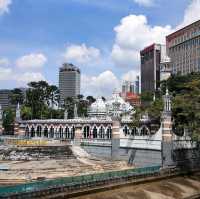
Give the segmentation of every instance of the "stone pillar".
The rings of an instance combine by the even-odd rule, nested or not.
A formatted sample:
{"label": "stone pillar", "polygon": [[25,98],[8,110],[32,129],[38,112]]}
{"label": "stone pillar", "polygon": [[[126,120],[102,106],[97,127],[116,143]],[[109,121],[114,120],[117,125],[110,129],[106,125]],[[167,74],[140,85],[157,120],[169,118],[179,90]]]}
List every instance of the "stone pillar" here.
{"label": "stone pillar", "polygon": [[25,136],[25,129],[24,128],[20,128],[20,124],[19,121],[15,121],[14,126],[14,135],[21,136]]}
{"label": "stone pillar", "polygon": [[172,153],[173,155],[173,143],[172,126],[171,109],[171,98],[167,89],[166,94],[164,97],[164,109],[162,115],[162,123],[161,121],[162,129],[162,164],[163,168],[168,168],[166,167],[174,166],[175,164],[173,160]]}
{"label": "stone pillar", "polygon": [[4,134],[3,133],[3,131],[2,120],[0,120],[0,135]]}
{"label": "stone pillar", "polygon": [[82,133],[82,127],[83,126],[79,125],[75,127],[75,131],[74,144],[80,146],[81,145]]}
{"label": "stone pillar", "polygon": [[111,142],[112,146],[111,151],[111,155],[113,160],[119,160],[120,158],[119,159],[120,145],[120,122],[119,120],[115,120],[113,121],[112,134],[112,140]]}

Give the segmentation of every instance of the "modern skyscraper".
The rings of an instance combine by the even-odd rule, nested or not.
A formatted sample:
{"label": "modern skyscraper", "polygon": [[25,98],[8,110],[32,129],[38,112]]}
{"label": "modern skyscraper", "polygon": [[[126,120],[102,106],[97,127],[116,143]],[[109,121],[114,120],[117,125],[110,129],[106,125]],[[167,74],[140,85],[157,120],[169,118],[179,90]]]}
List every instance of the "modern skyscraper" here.
{"label": "modern skyscraper", "polygon": [[163,56],[165,56],[166,52],[166,49],[164,45],[158,44],[152,44],[144,49],[140,52],[141,60],[141,92],[150,91],[154,92],[156,90],[159,88],[160,78],[160,63]]}
{"label": "modern skyscraper", "polygon": [[9,107],[11,106],[10,100],[11,90],[3,89],[1,90],[0,91],[0,104],[2,108],[2,110],[4,110]]}
{"label": "modern skyscraper", "polygon": [[134,93],[134,86],[133,82],[129,81],[125,81],[127,80],[123,81],[122,86],[122,93],[130,92]]}
{"label": "modern skyscraper", "polygon": [[136,76],[135,87],[134,91],[135,89],[134,93],[137,94],[139,94],[140,90],[139,92],[140,89],[139,88],[140,83],[139,82],[139,76]]}
{"label": "modern skyscraper", "polygon": [[200,20],[199,20],[167,36],[166,39],[167,53],[170,58],[171,58],[172,74],[176,74],[180,73],[182,75],[187,74],[193,72],[200,72]]}
{"label": "modern skyscraper", "polygon": [[72,64],[66,63],[64,63],[62,67],[59,70],[59,81],[60,99],[62,104],[66,98],[69,97],[78,97],[76,96],[80,94],[80,75],[81,77],[80,69]]}
{"label": "modern skyscraper", "polygon": [[[7,108],[12,108],[14,111],[16,108],[16,104],[12,104],[11,102],[11,98],[12,92],[14,90],[5,89],[1,89],[0,92],[0,104],[2,108],[2,110],[5,110]],[[26,98],[26,90],[28,89],[24,88],[16,88],[21,90],[24,97],[25,100]]]}

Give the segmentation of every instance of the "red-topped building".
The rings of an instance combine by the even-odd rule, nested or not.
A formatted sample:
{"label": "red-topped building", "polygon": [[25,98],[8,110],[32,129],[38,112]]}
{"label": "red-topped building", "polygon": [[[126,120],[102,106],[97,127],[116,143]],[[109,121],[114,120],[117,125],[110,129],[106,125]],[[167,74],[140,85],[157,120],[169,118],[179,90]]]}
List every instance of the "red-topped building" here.
{"label": "red-topped building", "polygon": [[137,106],[137,107],[141,105],[140,95],[130,92],[125,92],[127,93],[121,93],[121,96],[125,101],[131,103],[129,104],[133,106]]}

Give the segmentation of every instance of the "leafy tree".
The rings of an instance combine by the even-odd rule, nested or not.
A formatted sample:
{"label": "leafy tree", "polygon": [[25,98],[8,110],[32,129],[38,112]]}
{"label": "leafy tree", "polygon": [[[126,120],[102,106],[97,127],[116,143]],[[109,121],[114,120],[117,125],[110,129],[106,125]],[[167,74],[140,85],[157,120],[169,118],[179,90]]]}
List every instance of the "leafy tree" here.
{"label": "leafy tree", "polygon": [[14,124],[15,114],[11,108],[8,108],[4,110],[3,115],[3,124],[4,130],[6,134],[13,134],[14,130]]}
{"label": "leafy tree", "polygon": [[89,106],[89,102],[87,100],[81,99],[83,100],[79,100],[77,104],[78,104],[78,115],[84,117],[88,116],[87,115],[87,111]]}
{"label": "leafy tree", "polygon": [[89,105],[90,105],[96,101],[96,99],[92,96],[87,96],[86,100],[88,101]]}
{"label": "leafy tree", "polygon": [[147,92],[143,92],[141,95],[141,101],[143,106],[146,107],[144,106],[149,106],[149,105],[153,100],[154,93],[153,92],[145,91]]}
{"label": "leafy tree", "polygon": [[30,107],[23,105],[21,108],[21,118],[24,120],[30,120],[32,116],[31,107]]}
{"label": "leafy tree", "polygon": [[40,81],[38,82],[31,82],[28,84],[29,88],[26,93],[26,103],[25,105],[31,108],[32,116],[33,119],[39,119],[39,118],[43,119],[52,118],[51,110],[55,107],[53,106],[58,106],[59,100],[59,91],[56,85],[50,85],[46,82],[44,81]]}
{"label": "leafy tree", "polygon": [[[190,74],[190,79],[188,79],[188,82],[184,83],[181,88],[179,83],[176,84],[180,86],[178,92],[175,93],[173,103],[173,112],[174,124],[175,124],[174,128],[177,134],[181,134],[183,133],[183,129],[188,129],[191,134],[195,139],[199,139],[200,137],[200,85],[200,79],[195,78],[197,77],[195,73],[193,77]],[[200,74],[199,77],[200,78]]]}
{"label": "leafy tree", "polygon": [[15,105],[17,105],[19,102],[19,104],[23,104],[24,100],[24,95],[21,89],[17,88],[16,88],[12,90],[10,96],[9,95],[10,101],[11,103]]}
{"label": "leafy tree", "polygon": [[50,85],[49,87],[48,85],[47,92],[47,102],[48,106],[52,107],[50,109],[51,116],[49,117],[53,118],[53,114],[54,106],[58,107],[60,99],[60,96],[58,87],[54,85]]}
{"label": "leafy tree", "polygon": [[68,113],[68,118],[70,119],[74,117],[74,113],[75,99],[71,97],[67,97],[64,101],[64,109],[67,109]]}

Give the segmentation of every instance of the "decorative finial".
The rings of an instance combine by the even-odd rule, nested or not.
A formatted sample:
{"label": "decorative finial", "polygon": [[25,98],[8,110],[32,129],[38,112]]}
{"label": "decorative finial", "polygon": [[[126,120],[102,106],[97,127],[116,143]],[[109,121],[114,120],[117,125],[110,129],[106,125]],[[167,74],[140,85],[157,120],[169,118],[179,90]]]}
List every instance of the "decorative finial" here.
{"label": "decorative finial", "polygon": [[64,113],[64,119],[67,120],[68,118],[68,110],[66,109]]}
{"label": "decorative finial", "polygon": [[20,107],[19,103],[17,104],[16,113],[16,120],[21,120]]}
{"label": "decorative finial", "polygon": [[78,117],[77,109],[77,105],[75,103],[74,108],[74,118],[77,119]]}
{"label": "decorative finial", "polygon": [[169,95],[169,91],[167,86],[166,88],[166,93],[167,97]]}
{"label": "decorative finial", "polygon": [[2,107],[0,103],[0,120],[2,120],[3,116]]}
{"label": "decorative finial", "polygon": [[164,112],[171,112],[171,96],[169,94],[168,88],[166,88],[166,94],[164,96]]}
{"label": "decorative finial", "polygon": [[155,92],[153,96],[153,100],[155,103],[156,97]]}

